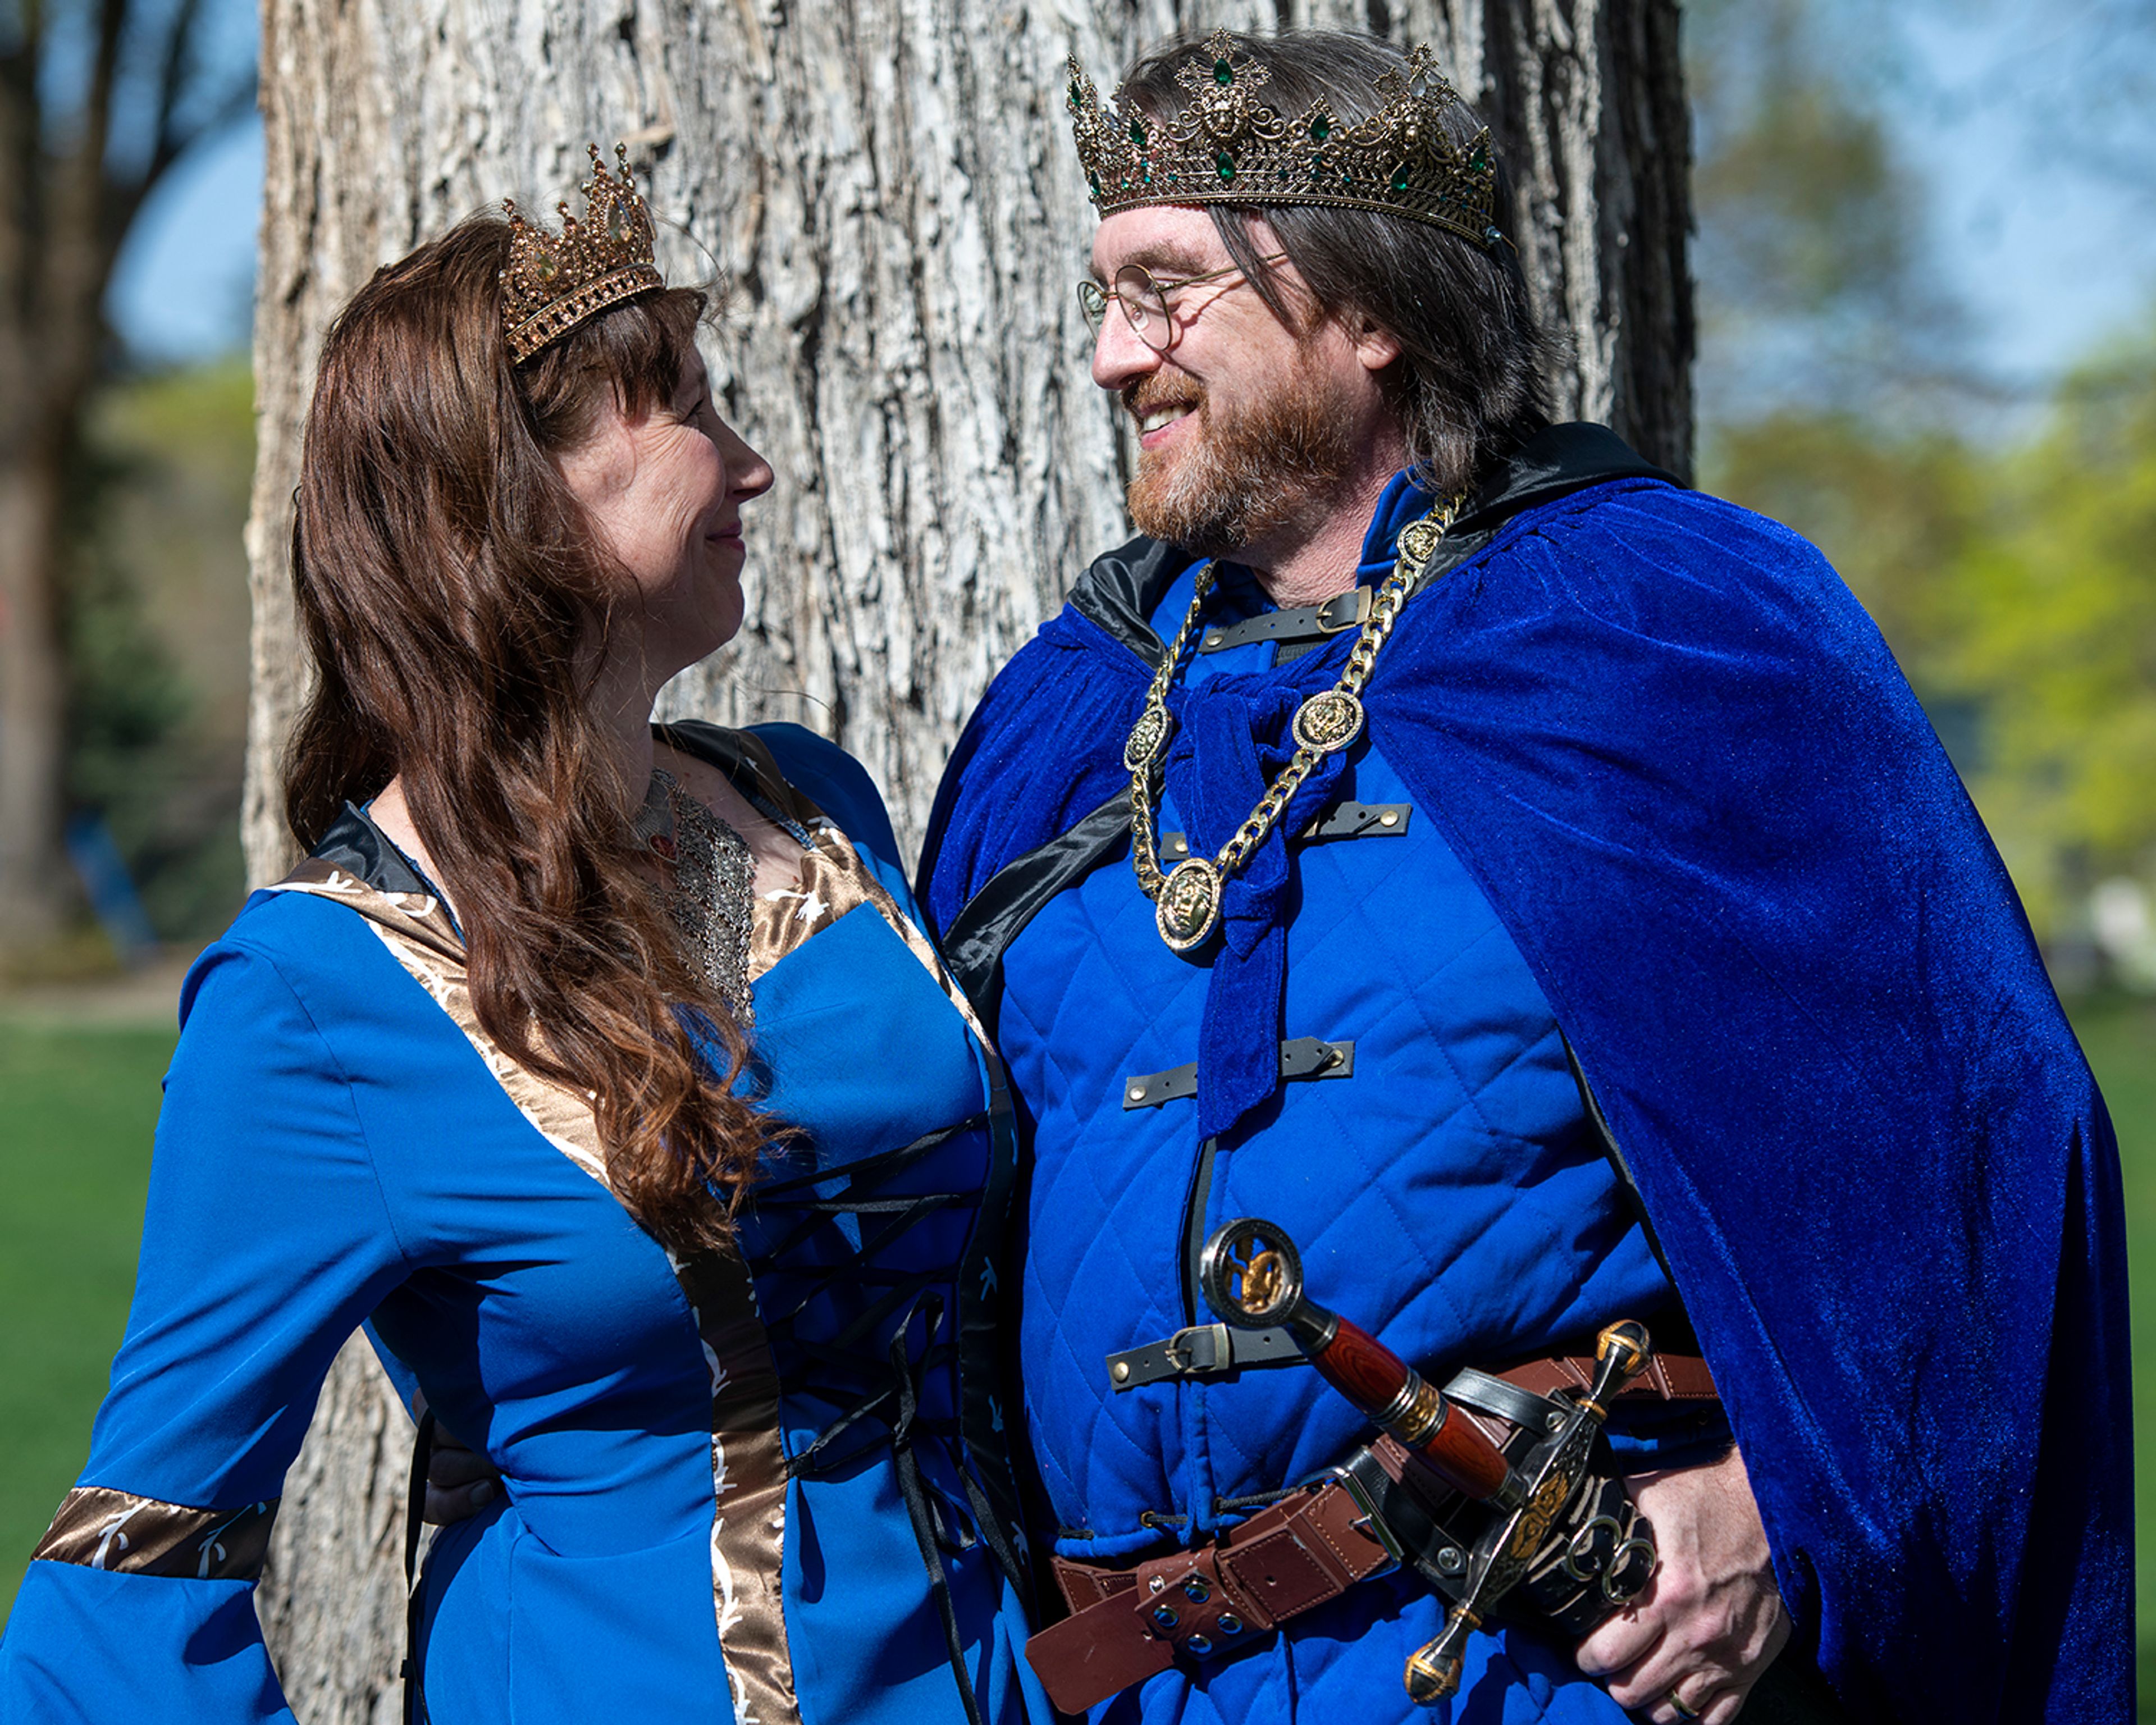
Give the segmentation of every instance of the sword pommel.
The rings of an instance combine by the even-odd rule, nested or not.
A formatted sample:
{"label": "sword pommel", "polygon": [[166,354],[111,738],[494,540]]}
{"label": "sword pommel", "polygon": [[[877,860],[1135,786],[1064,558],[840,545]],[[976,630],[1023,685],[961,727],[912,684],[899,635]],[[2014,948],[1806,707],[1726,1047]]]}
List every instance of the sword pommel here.
{"label": "sword pommel", "polygon": [[1237,1327],[1255,1329],[1294,1324],[1299,1309],[1306,1306],[1302,1263],[1294,1241],[1278,1226],[1258,1218],[1246,1216],[1223,1225],[1207,1240],[1200,1258],[1200,1281],[1207,1302],[1222,1320]]}
{"label": "sword pommel", "polygon": [[1517,1491],[1503,1452],[1467,1419],[1455,1417],[1442,1393],[1360,1326],[1311,1300],[1305,1292],[1301,1261],[1292,1240],[1277,1224],[1247,1216],[1224,1224],[1209,1237],[1199,1257],[1200,1286],[1209,1305],[1226,1322],[1241,1327],[1285,1327],[1322,1377],[1375,1423],[1428,1462],[1454,1488],[1478,1501],[1503,1498],[1509,1506]]}
{"label": "sword pommel", "polygon": [[1605,1419],[1609,1403],[1625,1385],[1646,1368],[1652,1358],[1651,1340],[1645,1326],[1635,1320],[1627,1319],[1610,1323],[1598,1334],[1596,1352],[1597,1370],[1594,1382],[1585,1404],[1599,1420]]}

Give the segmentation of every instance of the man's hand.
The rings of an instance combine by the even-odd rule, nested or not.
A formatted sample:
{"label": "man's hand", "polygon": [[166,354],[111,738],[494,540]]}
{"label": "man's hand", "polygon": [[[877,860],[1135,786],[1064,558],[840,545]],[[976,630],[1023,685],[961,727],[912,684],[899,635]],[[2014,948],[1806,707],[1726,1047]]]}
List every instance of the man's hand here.
{"label": "man's hand", "polygon": [[[494,1500],[500,1489],[500,1474],[482,1452],[473,1450],[439,1420],[438,1415],[429,1456],[423,1520],[430,1525],[448,1526],[469,1518]],[[416,1397],[415,1415],[424,1411],[426,1404],[423,1394]]]}
{"label": "man's hand", "polygon": [[1789,1639],[1789,1624],[1772,1573],[1768,1545],[1741,1457],[1733,1447],[1725,1458],[1702,1466],[1634,1476],[1629,1483],[1635,1503],[1652,1524],[1660,1557],[1655,1576],[1632,1604],[1605,1622],[1582,1642],[1575,1656],[1584,1673],[1605,1679],[1614,1700],[1661,1725],[1696,1717],[1707,1725],[1729,1725],[1758,1678]]}

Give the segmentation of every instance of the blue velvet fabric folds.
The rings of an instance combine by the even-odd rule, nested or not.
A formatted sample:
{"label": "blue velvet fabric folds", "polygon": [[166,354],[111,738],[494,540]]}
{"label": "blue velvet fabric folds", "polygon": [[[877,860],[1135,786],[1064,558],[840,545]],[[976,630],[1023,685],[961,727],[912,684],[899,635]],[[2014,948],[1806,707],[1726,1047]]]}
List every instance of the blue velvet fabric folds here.
{"label": "blue velvet fabric folds", "polygon": [[[1638,478],[1595,485],[1517,512],[1409,606],[1368,691],[1372,735],[1456,850],[1536,973],[1610,1119],[1724,1396],[1801,1635],[1857,1718],[2124,1720],[2133,1712],[2129,1366],[2118,1160],[2102,1101],[2055,999],[2007,875],[1930,726],[1870,620],[1816,552],[1788,531],[1719,501]],[[1127,624],[1131,550],[1105,563],[993,685],[952,761],[923,864],[931,915],[945,928],[998,870],[1054,839],[1127,784],[1118,756],[1153,667]],[[1229,906],[1230,967],[1217,969],[1200,1066],[1214,1064],[1214,1121],[1241,1114],[1268,1077],[1241,1068],[1276,987],[1261,963],[1288,899],[1286,860],[1263,855]],[[1197,849],[1214,847],[1254,802],[1253,778],[1278,758],[1284,716],[1247,701],[1184,726],[1168,773]],[[1303,693],[1332,684],[1348,649],[1343,637],[1291,668]],[[1372,555],[1410,501],[1396,487],[1373,532]]]}

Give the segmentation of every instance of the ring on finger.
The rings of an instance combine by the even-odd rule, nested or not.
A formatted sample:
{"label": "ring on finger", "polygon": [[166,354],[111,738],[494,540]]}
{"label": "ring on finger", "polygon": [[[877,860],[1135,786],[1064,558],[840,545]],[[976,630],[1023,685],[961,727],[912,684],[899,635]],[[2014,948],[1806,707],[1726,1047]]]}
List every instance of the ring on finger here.
{"label": "ring on finger", "polygon": [[1699,1710],[1686,1703],[1676,1688],[1673,1687],[1666,1692],[1666,1699],[1680,1722],[1697,1720],[1701,1716]]}

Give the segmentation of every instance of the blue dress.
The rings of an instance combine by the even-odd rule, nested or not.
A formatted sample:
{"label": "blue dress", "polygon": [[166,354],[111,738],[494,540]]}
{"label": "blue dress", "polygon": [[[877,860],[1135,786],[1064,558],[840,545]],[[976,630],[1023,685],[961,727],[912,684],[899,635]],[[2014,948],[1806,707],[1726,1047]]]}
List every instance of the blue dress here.
{"label": "blue dress", "polygon": [[917,930],[880,805],[856,765],[793,726],[742,738],[683,726],[674,740],[752,773],[804,839],[801,887],[757,906],[754,1084],[798,1135],[777,1149],[732,1247],[677,1260],[639,1228],[608,1189],[588,1096],[536,1079],[501,1056],[470,1011],[460,941],[446,910],[356,812],[280,889],[258,895],[189,975],[157,1138],[136,1298],[85,1471],[28,1569],[0,1651],[0,1712],[11,1721],[141,1718],[196,1722],[289,1718],[251,1604],[277,1497],[334,1353],[367,1320],[397,1373],[503,1472],[504,1495],[436,1541],[423,1584],[422,1665],[428,1716],[447,1722],[734,1719],[767,1725],[1015,1720],[1046,1712],[1020,1660],[1009,1473],[989,1334],[998,1296],[993,1257],[1010,1168],[991,1063]]}

